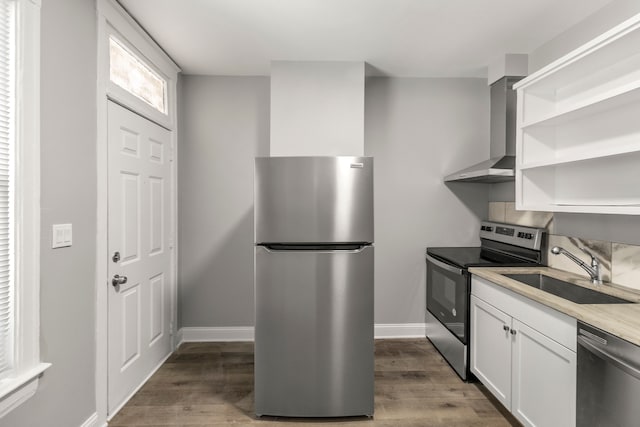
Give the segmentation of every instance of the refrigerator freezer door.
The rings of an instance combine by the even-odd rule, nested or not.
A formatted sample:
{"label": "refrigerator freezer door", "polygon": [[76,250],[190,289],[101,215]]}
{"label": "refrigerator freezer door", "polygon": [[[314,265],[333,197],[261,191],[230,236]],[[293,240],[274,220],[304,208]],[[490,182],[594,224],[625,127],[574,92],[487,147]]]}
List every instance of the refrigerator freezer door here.
{"label": "refrigerator freezer door", "polygon": [[255,217],[256,243],[272,243],[373,242],[373,157],[261,157],[255,159]]}
{"label": "refrigerator freezer door", "polygon": [[255,403],[256,414],[298,417],[331,417],[373,415],[374,393],[374,340],[373,321],[374,247],[366,246],[357,251],[271,251],[263,247],[256,247]]}

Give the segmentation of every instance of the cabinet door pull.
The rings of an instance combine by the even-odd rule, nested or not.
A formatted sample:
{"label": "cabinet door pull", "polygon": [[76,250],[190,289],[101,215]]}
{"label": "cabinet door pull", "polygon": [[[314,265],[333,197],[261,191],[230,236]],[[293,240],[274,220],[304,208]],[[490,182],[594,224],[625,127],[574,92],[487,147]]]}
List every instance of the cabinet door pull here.
{"label": "cabinet door pull", "polygon": [[511,328],[507,325],[503,325],[503,330],[508,332],[510,329]]}
{"label": "cabinet door pull", "polygon": [[517,332],[516,331],[515,329],[511,329],[510,331],[511,335],[515,336]]}

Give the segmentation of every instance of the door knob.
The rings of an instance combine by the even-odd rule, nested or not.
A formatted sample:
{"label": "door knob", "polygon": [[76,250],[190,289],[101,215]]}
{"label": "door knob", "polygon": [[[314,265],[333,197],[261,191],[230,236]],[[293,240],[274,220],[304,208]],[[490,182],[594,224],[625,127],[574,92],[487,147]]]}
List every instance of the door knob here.
{"label": "door knob", "polygon": [[117,274],[113,276],[112,281],[112,285],[115,287],[127,283],[128,278],[125,276],[121,276]]}

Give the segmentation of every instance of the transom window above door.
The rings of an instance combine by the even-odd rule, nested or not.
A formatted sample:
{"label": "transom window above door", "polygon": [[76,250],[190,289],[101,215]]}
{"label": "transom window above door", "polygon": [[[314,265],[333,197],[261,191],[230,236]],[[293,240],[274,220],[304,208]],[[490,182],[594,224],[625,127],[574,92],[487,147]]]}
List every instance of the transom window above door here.
{"label": "transom window above door", "polygon": [[167,81],[157,73],[139,57],[132,52],[121,42],[111,35],[109,38],[109,68],[110,80],[114,83],[160,112],[167,115]]}

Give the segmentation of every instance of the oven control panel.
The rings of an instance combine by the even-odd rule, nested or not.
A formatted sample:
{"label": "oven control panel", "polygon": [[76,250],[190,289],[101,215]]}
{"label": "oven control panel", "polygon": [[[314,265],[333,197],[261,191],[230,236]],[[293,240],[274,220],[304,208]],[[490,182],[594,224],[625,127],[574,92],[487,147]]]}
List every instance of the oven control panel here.
{"label": "oven control panel", "polygon": [[501,242],[530,249],[540,250],[545,229],[508,224],[498,223],[487,221],[482,221],[480,229],[480,238]]}
{"label": "oven control panel", "polygon": [[517,237],[520,238],[529,239],[529,240],[533,239],[534,235],[533,233],[518,232],[518,233]]}

